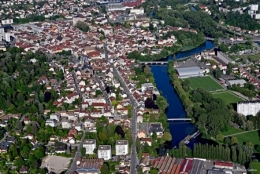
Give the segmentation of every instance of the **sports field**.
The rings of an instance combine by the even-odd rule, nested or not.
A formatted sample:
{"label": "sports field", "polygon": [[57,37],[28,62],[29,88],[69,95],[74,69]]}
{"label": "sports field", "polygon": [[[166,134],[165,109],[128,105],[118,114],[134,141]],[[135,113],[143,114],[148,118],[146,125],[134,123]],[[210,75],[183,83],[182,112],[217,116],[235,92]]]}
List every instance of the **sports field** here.
{"label": "sports field", "polygon": [[225,92],[214,93],[212,94],[214,98],[218,98],[223,99],[226,103],[226,104],[230,105],[228,104],[235,103],[241,101],[242,101],[244,100],[231,93],[227,91]]}
{"label": "sports field", "polygon": [[192,89],[201,88],[211,91],[220,90],[218,89],[222,89],[224,88],[220,85],[210,77],[209,76],[205,76],[203,77],[195,77],[189,78],[190,82],[190,86]]}

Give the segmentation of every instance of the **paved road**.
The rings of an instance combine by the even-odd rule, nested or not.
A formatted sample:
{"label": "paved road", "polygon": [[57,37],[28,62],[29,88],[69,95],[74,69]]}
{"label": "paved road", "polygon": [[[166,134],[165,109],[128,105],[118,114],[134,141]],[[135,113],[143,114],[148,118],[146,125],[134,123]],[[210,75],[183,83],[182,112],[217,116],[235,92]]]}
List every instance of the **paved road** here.
{"label": "paved road", "polygon": [[259,99],[255,98],[250,99],[246,96],[245,96],[242,94],[236,91],[229,90],[231,91],[231,92],[235,94],[248,101],[254,101]]}
{"label": "paved road", "polygon": [[81,148],[82,148],[85,137],[85,131],[83,131],[83,135],[82,136],[81,141],[78,147],[77,152],[76,152],[70,167],[66,173],[67,174],[71,174],[75,171],[77,167],[76,163],[77,159],[81,156]]}
{"label": "paved road", "polygon": [[130,165],[130,173],[133,174],[137,174],[137,168],[136,168],[139,163],[138,157],[137,154],[136,147],[137,129],[137,119],[136,121],[137,115],[137,109],[138,103],[134,96],[131,93],[123,78],[116,68],[113,65],[114,75],[117,76],[122,85],[122,86],[127,94],[129,96],[132,107],[132,111],[131,126],[132,133],[133,143],[131,147],[131,152],[130,156],[131,160]]}
{"label": "paved road", "polygon": [[254,130],[249,131],[245,131],[238,133],[232,134],[224,136],[225,137],[232,137],[230,136],[238,135],[250,132],[254,132],[255,131],[260,130],[260,129],[256,129]]}

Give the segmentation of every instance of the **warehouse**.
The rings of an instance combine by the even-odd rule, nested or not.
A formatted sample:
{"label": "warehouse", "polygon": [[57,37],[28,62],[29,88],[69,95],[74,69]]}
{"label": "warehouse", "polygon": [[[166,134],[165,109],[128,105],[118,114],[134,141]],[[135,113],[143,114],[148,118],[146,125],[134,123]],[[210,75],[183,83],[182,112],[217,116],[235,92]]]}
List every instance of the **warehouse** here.
{"label": "warehouse", "polygon": [[227,85],[231,86],[234,85],[240,85],[240,87],[243,87],[246,82],[244,79],[238,79],[236,80],[231,80],[227,81]]}
{"label": "warehouse", "polygon": [[202,70],[197,66],[195,66],[193,67],[177,68],[176,69],[177,73],[179,76],[179,78],[184,78],[195,77],[202,76],[204,75],[203,70]]}

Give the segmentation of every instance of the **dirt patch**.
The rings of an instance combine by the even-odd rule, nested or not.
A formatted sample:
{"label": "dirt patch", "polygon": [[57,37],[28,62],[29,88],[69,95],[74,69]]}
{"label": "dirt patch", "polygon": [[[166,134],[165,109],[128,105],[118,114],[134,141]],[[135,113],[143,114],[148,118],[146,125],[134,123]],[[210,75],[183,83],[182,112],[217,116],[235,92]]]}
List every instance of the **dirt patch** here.
{"label": "dirt patch", "polygon": [[49,155],[50,156],[46,156],[42,161],[41,169],[42,168],[43,168],[47,167],[49,171],[51,171],[55,173],[60,173],[65,170],[69,168],[69,165],[72,158],[68,158],[59,156],[55,156]]}

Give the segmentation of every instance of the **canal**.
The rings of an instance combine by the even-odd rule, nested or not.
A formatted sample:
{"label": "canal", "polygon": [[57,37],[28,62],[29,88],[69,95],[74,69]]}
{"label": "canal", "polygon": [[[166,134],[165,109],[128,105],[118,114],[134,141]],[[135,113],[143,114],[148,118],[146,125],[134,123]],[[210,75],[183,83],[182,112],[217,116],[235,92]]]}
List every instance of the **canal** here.
{"label": "canal", "polygon": [[[151,66],[152,73],[153,73],[158,90],[162,92],[162,94],[166,99],[169,105],[166,111],[166,114],[168,118],[181,118],[186,117],[186,113],[180,100],[179,97],[171,83],[168,74],[168,70],[167,66]],[[178,123],[170,123],[169,128],[172,136],[172,140],[170,145],[170,149],[178,145],[180,141],[184,139],[186,136],[191,134],[195,132],[196,131],[196,127],[192,124],[187,122],[182,122]],[[190,56],[194,54],[197,54],[205,50],[212,49],[214,46],[213,42],[207,40],[204,44],[196,48],[189,51],[184,52],[180,52],[176,54],[176,59],[180,59],[184,57]],[[199,135],[196,139],[192,139],[190,142],[189,147],[191,147],[192,148],[194,143],[198,143],[199,142],[203,143],[207,140],[203,140]],[[174,57],[170,56],[166,59],[171,61]]]}

